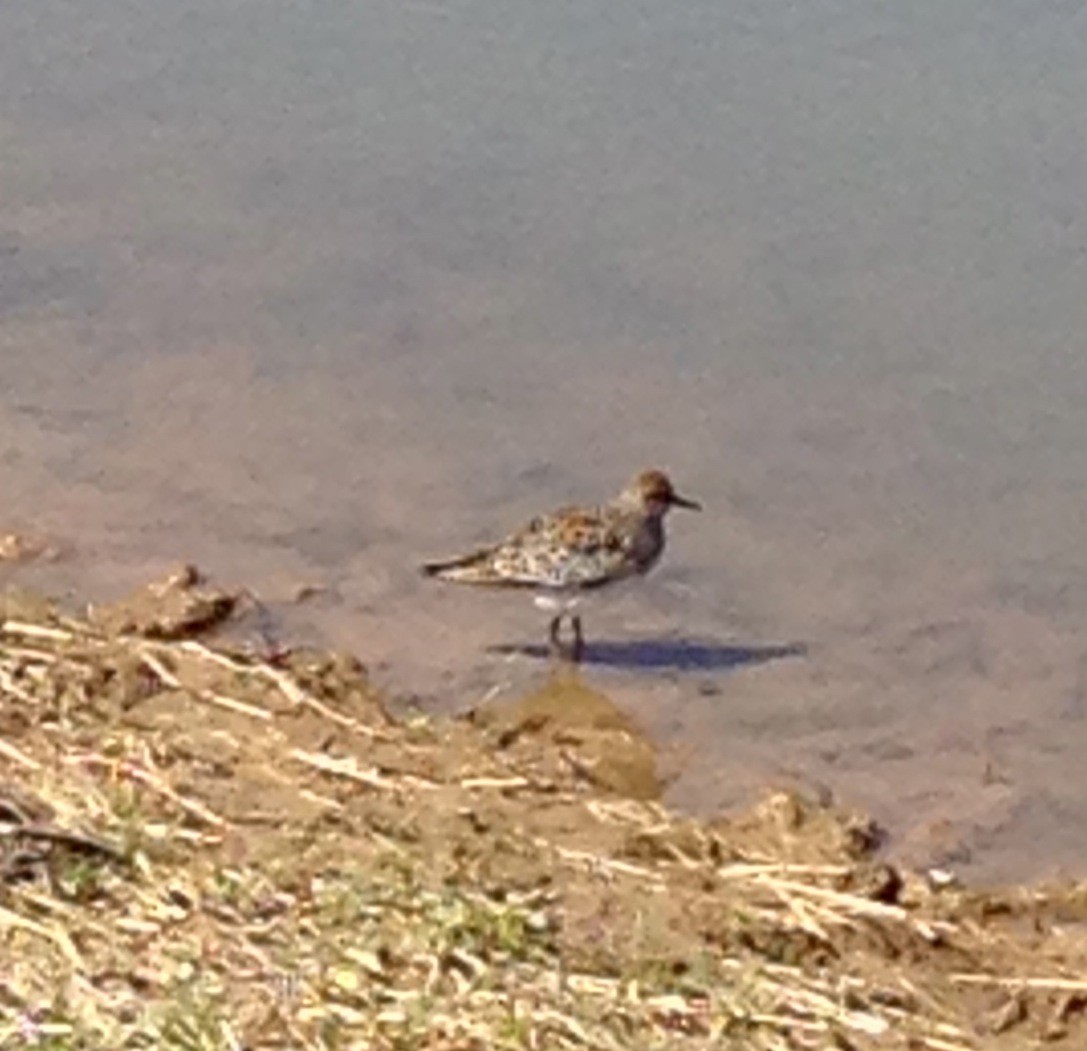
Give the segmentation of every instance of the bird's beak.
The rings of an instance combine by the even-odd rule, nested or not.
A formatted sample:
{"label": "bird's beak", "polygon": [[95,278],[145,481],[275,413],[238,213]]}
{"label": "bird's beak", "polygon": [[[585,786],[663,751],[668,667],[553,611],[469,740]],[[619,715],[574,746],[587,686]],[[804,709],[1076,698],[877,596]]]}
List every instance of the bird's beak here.
{"label": "bird's beak", "polygon": [[670,500],[672,505],[696,511],[702,511],[701,504],[695,501],[690,500],[675,493]]}

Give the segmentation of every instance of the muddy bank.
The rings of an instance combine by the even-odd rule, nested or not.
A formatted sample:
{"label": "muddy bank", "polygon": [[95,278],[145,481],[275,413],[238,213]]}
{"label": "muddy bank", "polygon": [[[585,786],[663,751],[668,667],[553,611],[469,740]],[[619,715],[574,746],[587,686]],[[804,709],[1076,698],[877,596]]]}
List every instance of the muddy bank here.
{"label": "muddy bank", "polygon": [[1025,1048],[1044,1038],[1078,1047],[1086,1039],[1087,893],[1082,886],[964,888],[947,872],[912,873],[879,860],[880,831],[867,816],[777,792],[748,812],[713,821],[683,819],[658,802],[665,777],[650,742],[615,704],[571,675],[559,675],[516,702],[478,708],[457,719],[395,718],[355,656],[284,647],[257,649],[213,643],[206,636],[238,603],[185,571],[144,589],[133,601],[77,617],[36,596],[7,594],[0,611],[0,1046],[214,1048],[430,1048],[703,1047],[712,1042],[754,1048]]}

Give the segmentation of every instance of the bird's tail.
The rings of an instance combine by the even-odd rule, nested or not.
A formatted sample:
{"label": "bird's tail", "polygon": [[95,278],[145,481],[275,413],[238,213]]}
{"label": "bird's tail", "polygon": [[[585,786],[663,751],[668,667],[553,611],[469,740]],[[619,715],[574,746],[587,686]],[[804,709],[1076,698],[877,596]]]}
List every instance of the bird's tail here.
{"label": "bird's tail", "polygon": [[454,582],[486,584],[496,582],[496,575],[490,560],[491,549],[481,549],[471,553],[453,558],[424,563],[420,568],[423,575]]}

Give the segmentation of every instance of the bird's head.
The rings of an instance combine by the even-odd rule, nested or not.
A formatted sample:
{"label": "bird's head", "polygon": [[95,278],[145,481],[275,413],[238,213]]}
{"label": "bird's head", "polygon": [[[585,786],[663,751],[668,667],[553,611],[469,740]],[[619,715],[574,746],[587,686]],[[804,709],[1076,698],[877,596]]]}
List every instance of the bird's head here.
{"label": "bird's head", "polygon": [[624,502],[632,504],[647,514],[654,517],[663,517],[672,506],[699,511],[702,505],[678,494],[667,475],[659,469],[648,469],[639,473],[625,490],[622,495]]}

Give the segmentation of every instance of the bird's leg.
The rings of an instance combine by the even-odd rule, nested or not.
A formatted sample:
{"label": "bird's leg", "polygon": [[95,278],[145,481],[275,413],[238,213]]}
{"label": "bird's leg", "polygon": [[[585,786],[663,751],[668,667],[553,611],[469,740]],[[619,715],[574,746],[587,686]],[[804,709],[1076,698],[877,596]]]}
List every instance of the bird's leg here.
{"label": "bird's leg", "polygon": [[562,657],[564,648],[560,636],[560,630],[562,618],[561,613],[552,618],[549,625],[549,635],[550,649],[553,656]]}
{"label": "bird's leg", "polygon": [[581,617],[575,614],[571,618],[571,624],[573,631],[574,637],[571,655],[574,662],[577,663],[581,661],[584,650],[584,642]]}
{"label": "bird's leg", "polygon": [[581,658],[583,643],[581,632],[580,618],[574,616],[570,617],[573,634],[573,642],[567,643],[561,637],[561,626],[563,618],[569,614],[560,613],[553,617],[549,626],[550,653],[555,659],[577,663]]}

